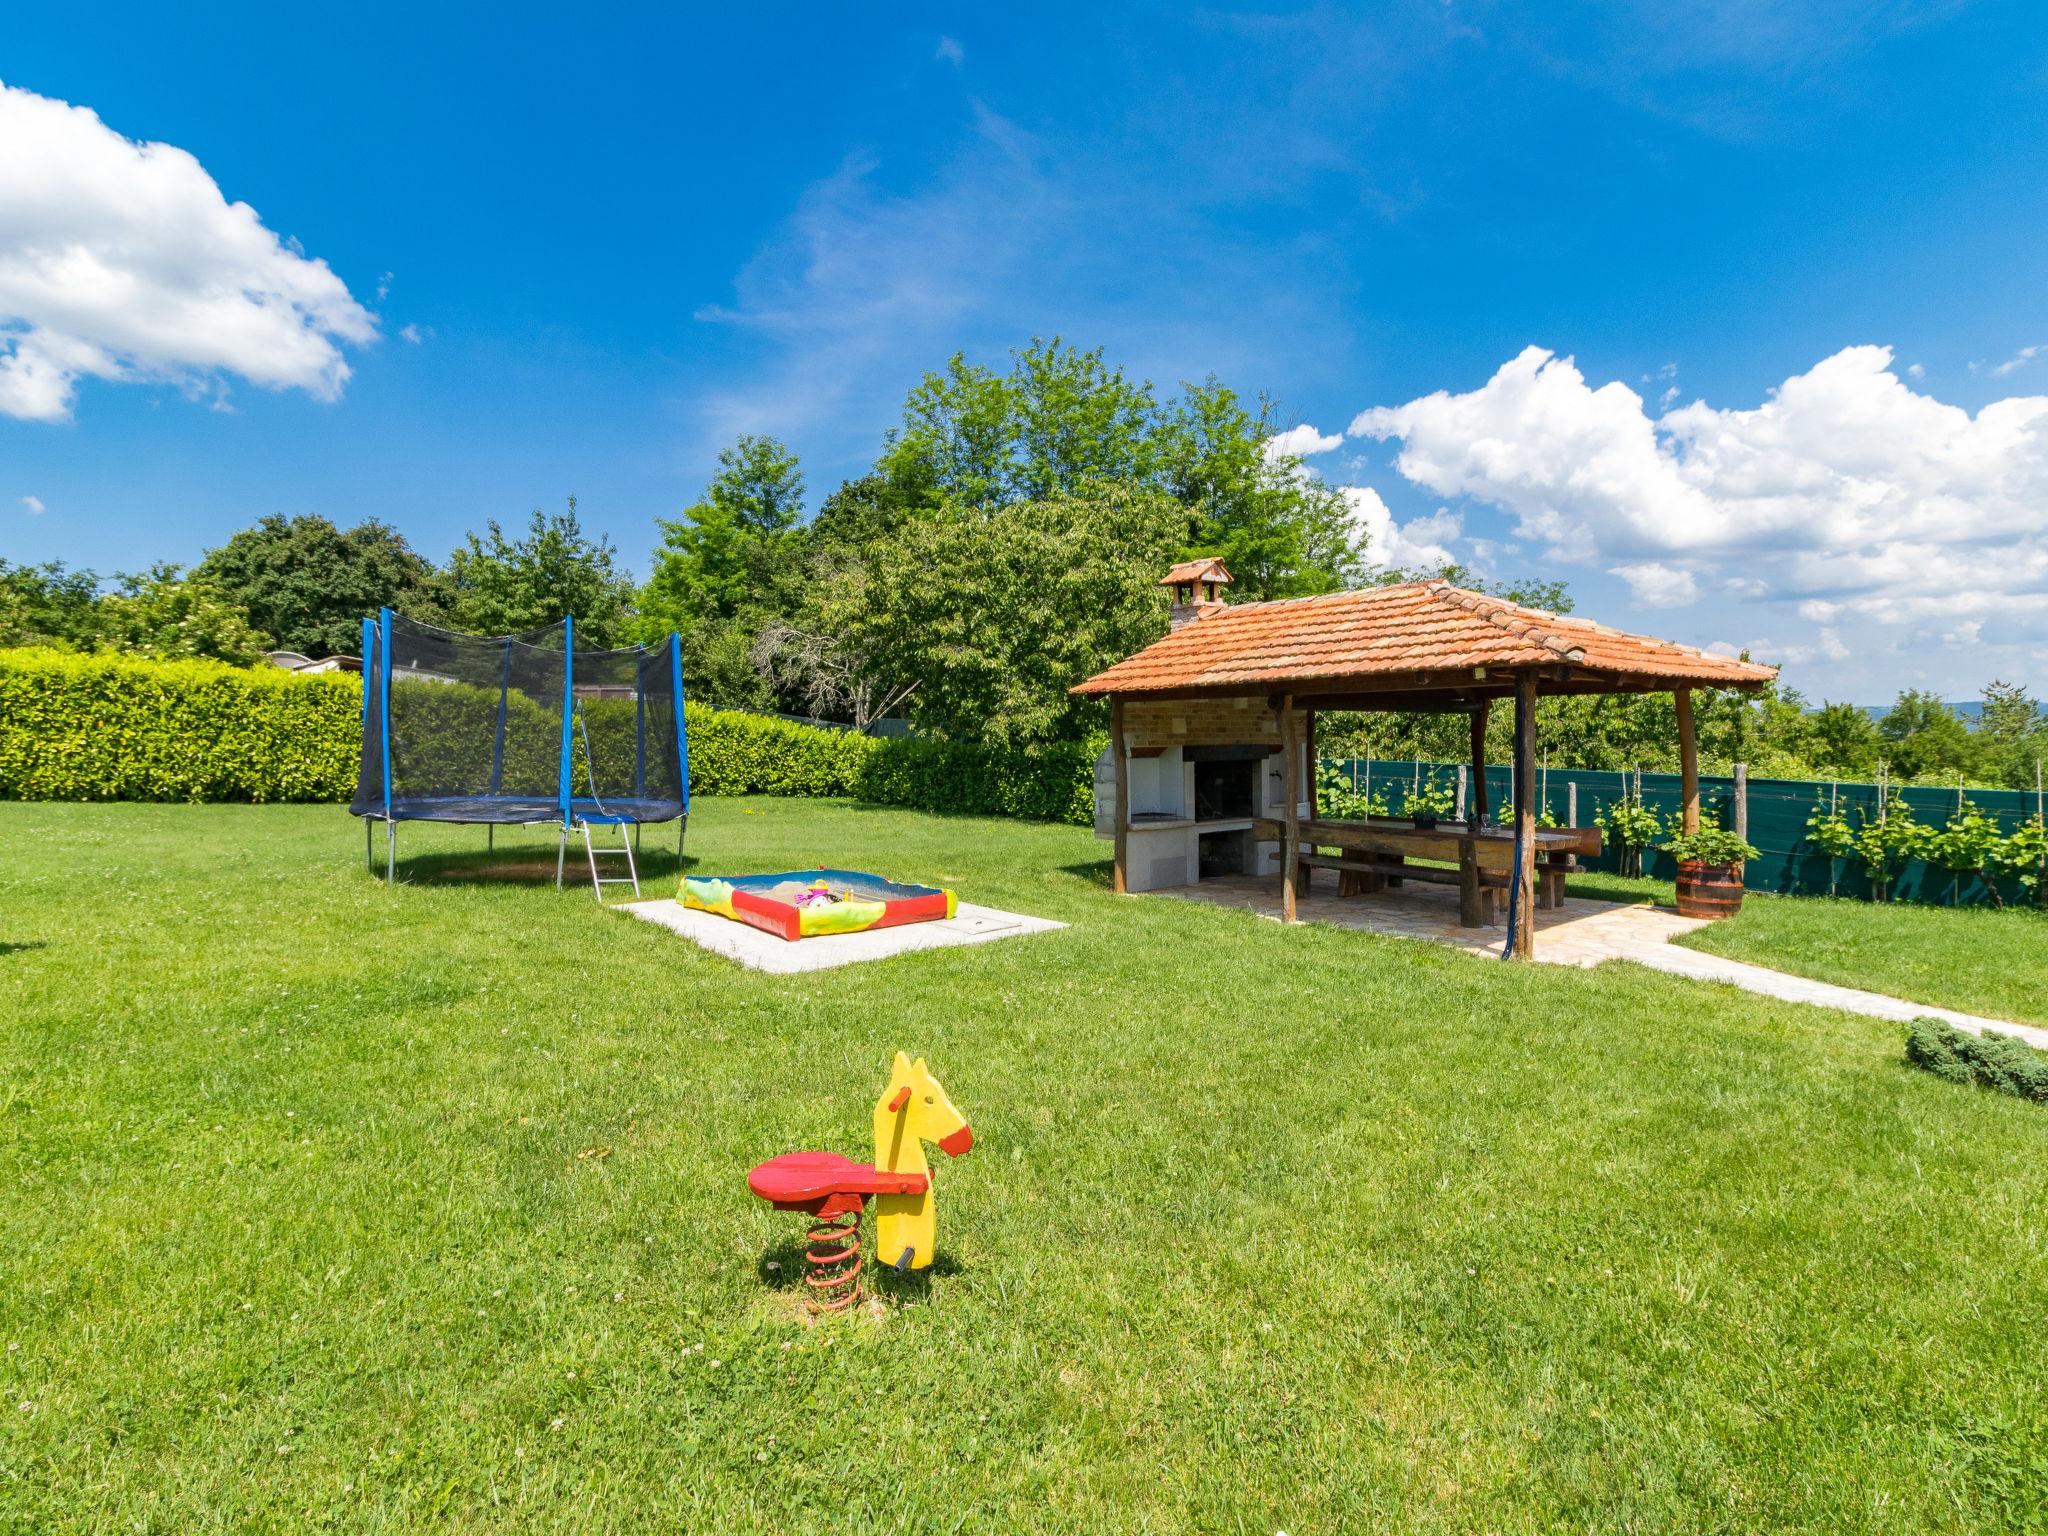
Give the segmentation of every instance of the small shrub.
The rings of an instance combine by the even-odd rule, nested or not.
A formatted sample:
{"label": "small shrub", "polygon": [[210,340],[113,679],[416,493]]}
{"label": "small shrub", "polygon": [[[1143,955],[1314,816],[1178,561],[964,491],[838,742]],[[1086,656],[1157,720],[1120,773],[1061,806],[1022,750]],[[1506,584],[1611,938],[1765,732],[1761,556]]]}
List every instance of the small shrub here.
{"label": "small shrub", "polygon": [[1906,1051],[1909,1062],[1948,1081],[1980,1085],[2039,1103],[2048,1103],[2048,1053],[2035,1049],[2015,1038],[1991,1032],[1971,1035],[1937,1019],[1922,1017],[1909,1024]]}

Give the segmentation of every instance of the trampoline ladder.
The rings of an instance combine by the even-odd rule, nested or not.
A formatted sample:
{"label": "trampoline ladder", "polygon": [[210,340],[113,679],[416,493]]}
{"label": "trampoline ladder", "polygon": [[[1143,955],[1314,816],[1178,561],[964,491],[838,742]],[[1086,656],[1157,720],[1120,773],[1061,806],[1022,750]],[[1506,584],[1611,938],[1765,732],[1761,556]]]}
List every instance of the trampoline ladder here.
{"label": "trampoline ladder", "polygon": [[[603,904],[603,888],[607,885],[631,885],[636,900],[641,894],[630,833],[623,819],[599,818],[595,824],[616,826],[621,841],[617,847],[600,847],[592,840],[592,819],[577,817],[576,824],[582,834],[596,898]],[[627,875],[607,877],[600,874],[599,858],[621,856],[626,860]]]}

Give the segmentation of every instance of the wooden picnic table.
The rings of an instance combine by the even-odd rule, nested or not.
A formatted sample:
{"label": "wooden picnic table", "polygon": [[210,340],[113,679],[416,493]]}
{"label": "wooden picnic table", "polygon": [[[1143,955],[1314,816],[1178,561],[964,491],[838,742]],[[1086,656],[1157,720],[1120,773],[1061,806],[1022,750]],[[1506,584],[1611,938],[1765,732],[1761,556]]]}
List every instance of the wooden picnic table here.
{"label": "wooden picnic table", "polygon": [[[1410,879],[1425,883],[1458,884],[1461,892],[1460,917],[1462,926],[1485,927],[1513,874],[1515,837],[1511,829],[1489,826],[1474,831],[1464,823],[1441,821],[1432,829],[1417,828],[1411,821],[1382,818],[1344,820],[1315,818],[1298,822],[1303,885],[1311,869],[1324,868],[1340,872],[1339,894],[1371,894]],[[1538,828],[1535,837],[1539,903],[1547,908],[1562,905],[1564,877],[1580,855],[1598,856],[1603,842],[1599,828]],[[1254,837],[1285,842],[1285,823],[1263,817],[1254,823]],[[1410,864],[1411,859],[1456,865],[1455,872]],[[1315,851],[1327,847],[1340,850],[1335,856]]]}

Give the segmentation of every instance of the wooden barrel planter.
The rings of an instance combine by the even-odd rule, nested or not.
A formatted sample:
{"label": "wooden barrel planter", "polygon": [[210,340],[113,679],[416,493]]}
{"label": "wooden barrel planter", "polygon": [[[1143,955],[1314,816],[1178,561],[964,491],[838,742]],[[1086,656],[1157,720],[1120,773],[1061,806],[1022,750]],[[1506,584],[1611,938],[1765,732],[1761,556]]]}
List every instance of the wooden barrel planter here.
{"label": "wooden barrel planter", "polygon": [[1743,895],[1742,868],[1741,864],[1709,864],[1697,861],[1682,861],[1678,864],[1676,882],[1677,903],[1680,916],[1710,920],[1731,917],[1740,910]]}

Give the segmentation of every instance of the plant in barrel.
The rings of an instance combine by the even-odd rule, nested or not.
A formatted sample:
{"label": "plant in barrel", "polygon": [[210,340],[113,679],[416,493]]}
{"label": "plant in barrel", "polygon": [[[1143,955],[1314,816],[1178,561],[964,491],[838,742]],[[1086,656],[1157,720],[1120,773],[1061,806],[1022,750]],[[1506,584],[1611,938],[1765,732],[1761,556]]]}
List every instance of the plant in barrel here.
{"label": "plant in barrel", "polygon": [[1841,862],[1855,851],[1855,831],[1848,816],[1837,804],[1817,803],[1806,821],[1807,839],[1829,859],[1830,878],[1829,891],[1831,896],[1836,895]]}
{"label": "plant in barrel", "polygon": [[1716,826],[1702,825],[1697,831],[1676,833],[1659,846],[1678,863],[1676,887],[1679,911],[1683,916],[1709,918],[1732,916],[1740,907],[1742,895],[1741,864],[1758,856],[1758,850],[1739,835]]}
{"label": "plant in barrel", "polygon": [[1893,793],[1874,814],[1866,812],[1854,835],[1853,853],[1862,864],[1877,899],[1888,900],[1891,885],[1908,861],[1922,851],[1929,831],[1916,821],[1911,809],[1902,798]]}
{"label": "plant in barrel", "polygon": [[2002,838],[1990,856],[1990,866],[1995,875],[2013,881],[2030,894],[2037,905],[2048,906],[2048,879],[2044,879],[2044,872],[2048,872],[2048,828],[2039,815],[2020,824],[2009,836]]}
{"label": "plant in barrel", "polygon": [[1643,873],[1643,851],[1653,845],[1664,829],[1658,814],[1644,803],[1639,793],[1625,792],[1620,798],[1596,812],[1594,822],[1619,849],[1620,872],[1625,876],[1640,877]]}
{"label": "plant in barrel", "polygon": [[[1984,876],[1987,865],[2004,840],[1997,822],[1967,799],[1960,798],[1957,807],[1941,830],[1927,830],[1922,851],[1924,859],[1951,873],[1951,906],[1958,904],[1960,880],[1966,876]],[[1986,880],[1994,905],[2003,905],[1994,880]]]}

